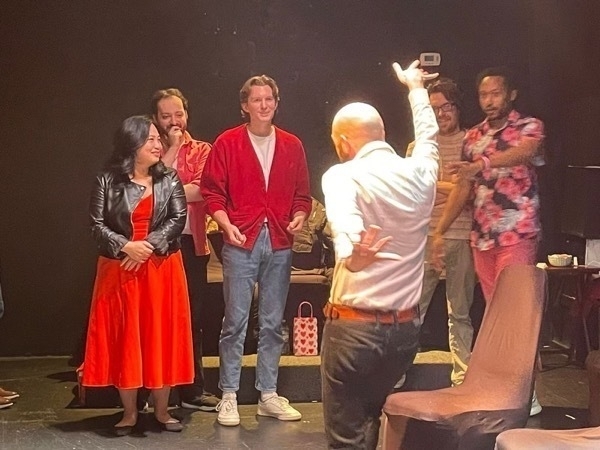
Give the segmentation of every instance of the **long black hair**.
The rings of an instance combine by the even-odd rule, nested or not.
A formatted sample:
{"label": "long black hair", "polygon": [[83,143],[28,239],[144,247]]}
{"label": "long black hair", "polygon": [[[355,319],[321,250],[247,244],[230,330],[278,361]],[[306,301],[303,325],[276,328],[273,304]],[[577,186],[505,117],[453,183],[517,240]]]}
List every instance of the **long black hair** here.
{"label": "long black hair", "polygon": [[[149,135],[150,127],[153,123],[149,116],[138,115],[129,117],[125,119],[115,133],[113,140],[113,152],[106,164],[106,169],[118,175],[127,176],[133,174],[135,158],[138,149],[146,143]],[[149,168],[149,174],[154,178],[158,178],[163,176],[167,170],[161,160]]]}

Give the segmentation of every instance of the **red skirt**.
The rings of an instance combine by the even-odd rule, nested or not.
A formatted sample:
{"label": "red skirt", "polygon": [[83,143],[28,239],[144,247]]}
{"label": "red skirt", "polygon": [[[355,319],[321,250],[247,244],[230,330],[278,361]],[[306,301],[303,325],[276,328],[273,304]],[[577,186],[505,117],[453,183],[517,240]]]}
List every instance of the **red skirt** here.
{"label": "red skirt", "polygon": [[119,260],[99,257],[90,315],[86,346],[82,385],[87,386],[114,386],[124,389],[144,387],[154,389],[181,384],[191,384],[194,376],[190,308],[187,287],[181,252],[164,257],[153,256],[136,272],[125,271],[121,268]]}

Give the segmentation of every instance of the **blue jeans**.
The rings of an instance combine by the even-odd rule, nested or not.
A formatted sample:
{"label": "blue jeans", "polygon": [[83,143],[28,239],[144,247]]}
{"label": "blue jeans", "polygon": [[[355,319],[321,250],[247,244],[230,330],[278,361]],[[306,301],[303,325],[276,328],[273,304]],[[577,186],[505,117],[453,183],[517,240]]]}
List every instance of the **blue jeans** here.
{"label": "blue jeans", "polygon": [[258,302],[259,310],[258,317],[259,331],[255,388],[262,392],[276,391],[279,364],[283,343],[281,327],[288,292],[291,273],[291,249],[272,251],[268,228],[265,223],[262,228],[255,244],[251,251],[225,243],[222,254],[224,279],[223,283],[225,311],[219,344],[220,362],[220,379],[219,386],[223,392],[236,392],[239,387],[244,343],[254,288],[258,282]]}
{"label": "blue jeans", "polygon": [[419,329],[418,319],[404,323],[385,324],[339,319],[327,319],[324,327],[321,357],[322,396],[325,428],[329,448],[360,449],[375,449],[378,441],[381,414],[387,395],[391,393],[395,384],[410,367],[416,354]]}

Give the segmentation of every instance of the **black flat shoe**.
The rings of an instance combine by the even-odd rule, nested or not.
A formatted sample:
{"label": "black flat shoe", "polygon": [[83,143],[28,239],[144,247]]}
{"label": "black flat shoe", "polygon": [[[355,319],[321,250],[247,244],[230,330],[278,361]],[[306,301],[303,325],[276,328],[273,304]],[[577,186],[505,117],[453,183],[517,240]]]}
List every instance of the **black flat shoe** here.
{"label": "black flat shoe", "polygon": [[113,429],[113,434],[117,437],[122,437],[130,435],[133,431],[134,426],[129,425],[127,426],[114,426]]}
{"label": "black flat shoe", "polygon": [[178,420],[174,418],[170,418],[165,424],[165,422],[161,422],[156,419],[160,426],[162,430],[170,432],[180,432],[184,429],[184,425]]}

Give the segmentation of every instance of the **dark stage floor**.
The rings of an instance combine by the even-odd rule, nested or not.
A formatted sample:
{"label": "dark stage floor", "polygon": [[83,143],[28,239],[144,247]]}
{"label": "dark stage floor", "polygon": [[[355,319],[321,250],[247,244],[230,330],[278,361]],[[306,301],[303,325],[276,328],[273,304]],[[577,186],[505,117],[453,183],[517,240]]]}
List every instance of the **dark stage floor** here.
{"label": "dark stage floor", "polygon": [[[76,384],[74,369],[68,365],[68,357],[50,357],[46,358],[0,358],[0,387],[19,391],[21,396],[11,408],[0,410],[0,449],[132,449],[138,448],[217,449],[317,449],[326,447],[323,425],[321,403],[294,403],[303,414],[303,421],[287,423],[268,418],[255,416],[256,405],[240,405],[241,426],[229,428],[217,425],[215,413],[193,412],[176,408],[171,412],[185,422],[187,428],[181,433],[163,432],[153,423],[151,413],[141,420],[138,433],[124,438],[111,437],[109,431],[120,415],[120,409],[91,409],[78,407],[74,394]],[[561,355],[543,355],[545,370],[538,375],[537,390],[539,399],[544,408],[540,415],[529,420],[528,428],[578,428],[586,425],[588,396],[587,377],[584,369],[574,366],[554,368],[564,362]],[[426,361],[428,357],[426,353],[419,356]]]}

